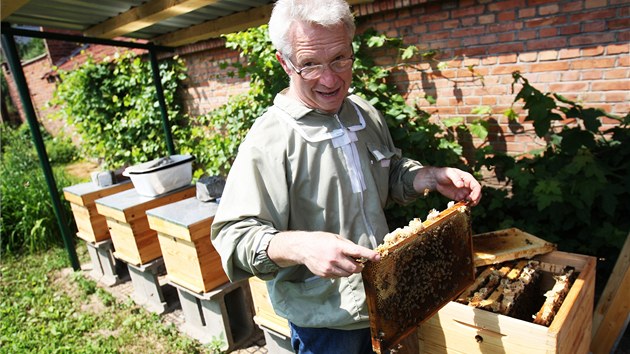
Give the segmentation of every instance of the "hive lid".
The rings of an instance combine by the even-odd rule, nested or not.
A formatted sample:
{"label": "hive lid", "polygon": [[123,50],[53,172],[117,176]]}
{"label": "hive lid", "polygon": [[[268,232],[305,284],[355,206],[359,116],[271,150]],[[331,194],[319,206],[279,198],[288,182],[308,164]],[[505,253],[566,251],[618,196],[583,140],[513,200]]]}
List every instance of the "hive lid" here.
{"label": "hive lid", "polygon": [[388,353],[392,349],[396,349],[399,343],[416,329],[418,325],[430,317],[475,281],[475,272],[473,261],[470,209],[465,203],[458,203],[442,212],[435,218],[423,223],[423,230],[388,249],[379,262],[367,262],[362,273],[366,292],[373,348],[376,353]]}
{"label": "hive lid", "polygon": [[189,162],[194,160],[194,157],[190,155],[170,155],[172,156],[158,158],[150,161],[132,166],[126,168],[123,174],[127,176],[131,174],[137,175],[150,173],[173,167],[182,164]]}
{"label": "hive lid", "polygon": [[474,235],[472,238],[474,255],[474,262],[476,267],[486,265],[500,263],[511,260],[523,258],[530,258],[536,255],[548,253],[556,249],[556,245],[548,242],[516,228],[507,229]]}

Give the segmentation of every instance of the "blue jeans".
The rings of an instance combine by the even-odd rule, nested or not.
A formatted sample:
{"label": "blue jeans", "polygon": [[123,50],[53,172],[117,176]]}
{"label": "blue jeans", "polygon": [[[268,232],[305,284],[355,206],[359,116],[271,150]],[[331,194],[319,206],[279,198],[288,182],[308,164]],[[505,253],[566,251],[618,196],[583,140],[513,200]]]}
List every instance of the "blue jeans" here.
{"label": "blue jeans", "polygon": [[301,354],[373,354],[371,342],[371,336],[369,328],[354,330],[339,330],[327,328],[311,328],[299,327],[290,323],[292,347],[296,353]]}

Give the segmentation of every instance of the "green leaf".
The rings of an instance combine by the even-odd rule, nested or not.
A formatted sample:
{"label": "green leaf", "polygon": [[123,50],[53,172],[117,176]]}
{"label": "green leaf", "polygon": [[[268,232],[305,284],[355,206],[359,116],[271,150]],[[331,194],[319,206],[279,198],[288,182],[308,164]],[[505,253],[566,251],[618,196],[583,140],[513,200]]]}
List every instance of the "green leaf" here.
{"label": "green leaf", "polygon": [[464,121],[464,118],[462,117],[453,117],[451,118],[442,119],[441,121],[442,123],[443,124],[448,128],[456,126],[462,125]]}
{"label": "green leaf", "polygon": [[469,127],[470,132],[475,136],[482,140],[486,139],[488,135],[488,122],[484,120],[476,120],[476,121],[470,124]]}
{"label": "green leaf", "polygon": [[547,180],[540,180],[537,182],[533,192],[536,197],[537,203],[537,207],[538,211],[542,211],[549,206],[554,203],[563,201],[562,195],[562,191],[560,187],[560,182],[553,179]]}
{"label": "green leaf", "polygon": [[473,108],[472,107],[471,112],[473,114],[488,115],[492,114],[492,107],[490,106],[477,106]]}

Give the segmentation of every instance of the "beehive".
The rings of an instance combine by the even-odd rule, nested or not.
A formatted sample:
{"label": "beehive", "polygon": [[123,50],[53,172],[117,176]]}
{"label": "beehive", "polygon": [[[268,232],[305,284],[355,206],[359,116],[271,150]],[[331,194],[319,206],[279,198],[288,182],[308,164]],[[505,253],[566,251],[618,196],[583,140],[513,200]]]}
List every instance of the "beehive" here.
{"label": "beehive", "polygon": [[63,188],[65,198],[70,204],[78,231],[76,236],[90,243],[99,242],[110,239],[110,236],[105,217],[99,214],[96,209],[95,200],[133,188],[131,181],[125,181],[120,183],[111,185],[106,187],[101,187],[92,182],[83,183]]}
{"label": "beehive", "polygon": [[[449,303],[428,320],[420,326],[418,333],[422,353],[573,353],[588,353],[591,335],[592,313],[594,298],[595,258],[588,256],[555,251],[546,254],[536,256],[532,259],[546,264],[547,279],[567,267],[571,267],[578,273],[555,316],[549,326],[534,324],[532,319],[520,319],[453,301]],[[546,292],[551,285],[543,286],[540,291]],[[523,301],[532,301],[527,298]],[[534,312],[529,316],[535,316]]]}
{"label": "beehive", "polygon": [[256,277],[251,277],[249,281],[255,313],[254,322],[265,329],[269,329],[286,337],[290,337],[290,328],[286,319],[276,314],[273,308],[269,295],[266,282]]}
{"label": "beehive", "polygon": [[169,281],[177,284],[197,293],[205,293],[227,282],[228,278],[222,268],[220,257],[210,242],[210,228],[218,207],[216,202],[202,202],[193,197],[146,211],[150,228],[157,231],[159,244],[162,252]]}
{"label": "beehive", "polygon": [[140,196],[134,189],[125,191],[102,198],[95,201],[98,213],[105,216],[115,250],[114,257],[133,265],[142,265],[152,261],[162,256],[156,231],[149,227],[146,211],[161,206],[189,198],[195,195],[195,189],[192,185],[155,197]]}
{"label": "beehive", "polygon": [[450,301],[474,281],[474,270],[472,248],[470,217],[470,209],[463,203],[458,203],[414,228],[412,235],[388,248],[379,262],[367,262],[362,273],[366,291],[372,338],[372,347],[376,353],[385,353],[397,348],[399,343],[416,329],[419,324],[431,316],[441,307]]}

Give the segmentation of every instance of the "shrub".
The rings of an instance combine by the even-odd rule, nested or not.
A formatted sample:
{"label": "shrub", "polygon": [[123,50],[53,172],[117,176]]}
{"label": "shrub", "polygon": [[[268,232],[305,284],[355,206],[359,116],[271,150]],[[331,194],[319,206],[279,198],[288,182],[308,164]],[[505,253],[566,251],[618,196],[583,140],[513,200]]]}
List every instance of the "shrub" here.
{"label": "shrub", "polygon": [[[32,145],[28,131],[23,124],[19,129],[12,129],[1,123],[2,142],[2,157],[0,163],[0,190],[2,198],[2,213],[0,217],[0,232],[2,236],[0,250],[10,253],[31,252],[48,249],[52,245],[62,245],[61,234],[53,209],[51,199],[38,157]],[[54,177],[58,186],[66,186],[77,182],[66,175],[61,169],[54,168]],[[63,207],[69,229],[76,230],[69,205],[64,202]],[[62,187],[58,187],[58,192],[62,196]]]}
{"label": "shrub", "polygon": [[[102,159],[105,165],[111,168],[118,168],[126,163],[133,164],[167,155],[167,150],[160,109],[157,101],[150,63],[131,52],[126,52],[99,63],[90,58],[83,64],[71,71],[59,71],[62,82],[58,85],[50,104],[60,106],[55,116],[73,125],[82,138],[82,147],[89,156]],[[175,58],[171,60],[162,60],[159,65],[165,99],[174,138],[187,139],[188,133],[179,131],[181,127],[187,126],[187,119],[181,112],[177,91],[179,84],[185,77],[185,68],[181,59]]]}

